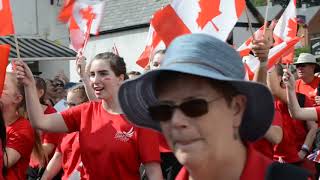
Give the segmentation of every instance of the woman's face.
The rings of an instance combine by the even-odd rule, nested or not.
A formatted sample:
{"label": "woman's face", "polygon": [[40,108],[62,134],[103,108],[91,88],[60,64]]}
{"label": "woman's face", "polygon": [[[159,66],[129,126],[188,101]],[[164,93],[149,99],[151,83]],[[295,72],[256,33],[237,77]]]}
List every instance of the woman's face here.
{"label": "woman's face", "polygon": [[[186,75],[168,83],[161,85],[158,95],[161,102],[168,102],[179,105],[190,100],[198,99],[202,99],[208,102],[208,112],[197,117],[191,117],[187,115],[179,108],[174,109],[171,119],[160,123],[163,133],[166,138],[168,143],[174,152],[180,163],[188,167],[203,165],[204,162],[218,160],[220,156],[228,153],[228,146],[230,142],[234,141],[233,133],[234,129],[234,122],[235,116],[240,116],[237,111],[232,104],[233,102],[229,105],[220,93],[218,93],[206,79]],[[193,109],[200,107],[198,106]]]}
{"label": "woman's face", "polygon": [[91,85],[97,98],[107,100],[111,98],[116,95],[120,86],[123,81],[123,76],[121,76],[117,77],[114,73],[110,67],[110,63],[104,60],[94,60],[91,64],[90,71],[90,79]]}
{"label": "woman's face", "polygon": [[23,97],[20,95],[19,91],[18,91],[16,83],[15,83],[13,78],[11,75],[7,75],[5,79],[3,91],[0,99],[0,103],[2,106],[7,105],[19,104]]}
{"label": "woman's face", "polygon": [[73,92],[74,91],[69,91],[67,94],[67,101],[66,103],[68,107],[69,108],[79,105],[84,102],[82,100],[81,97],[80,99],[79,93]]}

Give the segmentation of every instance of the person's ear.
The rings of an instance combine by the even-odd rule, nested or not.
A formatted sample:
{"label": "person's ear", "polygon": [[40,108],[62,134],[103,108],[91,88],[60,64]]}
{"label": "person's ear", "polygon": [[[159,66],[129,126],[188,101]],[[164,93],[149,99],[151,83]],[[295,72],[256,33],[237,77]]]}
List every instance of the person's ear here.
{"label": "person's ear", "polygon": [[241,124],[246,107],[247,99],[248,98],[244,95],[237,95],[233,97],[230,106],[232,110],[233,116],[233,127],[235,128],[239,128]]}

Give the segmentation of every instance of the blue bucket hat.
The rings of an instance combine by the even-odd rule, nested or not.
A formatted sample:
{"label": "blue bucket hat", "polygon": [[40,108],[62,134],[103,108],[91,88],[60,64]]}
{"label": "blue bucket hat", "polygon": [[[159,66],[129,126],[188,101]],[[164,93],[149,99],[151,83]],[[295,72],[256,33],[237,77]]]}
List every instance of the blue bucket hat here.
{"label": "blue bucket hat", "polygon": [[188,74],[211,79],[229,82],[239,93],[247,96],[247,106],[239,130],[240,135],[243,140],[252,141],[256,140],[264,135],[269,128],[273,120],[274,110],[273,98],[267,87],[261,84],[244,80],[245,78],[245,70],[239,55],[235,50],[224,42],[211,36],[203,34],[189,34],[177,38],[171,43],[166,52],[160,68],[146,73],[135,79],[127,81],[119,88],[119,99],[120,105],[124,113],[131,122],[139,126],[150,128],[161,132],[160,123],[151,119],[148,111],[148,107],[157,103],[158,101],[155,94],[155,80],[159,78],[163,72],[175,72]]}

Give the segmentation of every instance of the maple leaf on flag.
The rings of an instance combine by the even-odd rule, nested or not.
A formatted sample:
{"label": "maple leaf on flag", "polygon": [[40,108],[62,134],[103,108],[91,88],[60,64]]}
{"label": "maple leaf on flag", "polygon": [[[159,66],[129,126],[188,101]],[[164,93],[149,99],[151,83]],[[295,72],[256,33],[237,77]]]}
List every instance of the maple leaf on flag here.
{"label": "maple leaf on flag", "polygon": [[202,29],[205,27],[208,22],[211,22],[216,31],[219,31],[219,29],[212,21],[215,17],[221,14],[220,9],[219,11],[220,5],[220,0],[199,0],[199,5],[201,9],[198,15],[197,22],[197,23],[200,27]]}
{"label": "maple leaf on flag", "polygon": [[288,32],[287,36],[291,38],[292,38],[296,37],[297,31],[297,24],[296,19],[291,19],[293,18],[289,19],[288,24],[288,29],[290,29]]}
{"label": "maple leaf on flag", "polygon": [[87,24],[86,24],[88,28],[90,21],[91,21],[96,18],[96,15],[93,11],[93,10],[92,6],[88,6],[87,8],[83,9],[80,10],[80,14],[82,15],[83,19],[86,19],[87,20]]}

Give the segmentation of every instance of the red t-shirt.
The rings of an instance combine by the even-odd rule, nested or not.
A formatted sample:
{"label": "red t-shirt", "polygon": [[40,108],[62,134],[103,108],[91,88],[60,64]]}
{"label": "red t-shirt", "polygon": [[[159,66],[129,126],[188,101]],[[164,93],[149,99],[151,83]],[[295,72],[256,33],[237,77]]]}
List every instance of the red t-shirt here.
{"label": "red t-shirt", "polygon": [[274,151],[274,155],[273,159],[277,161],[281,158],[284,162],[291,163],[298,162],[302,160],[298,157],[298,151],[299,153],[301,147],[303,144],[308,131],[307,130],[306,124],[304,121],[296,120],[292,119],[288,111],[288,108],[286,104],[278,100],[277,99],[276,104],[276,105],[280,110],[282,117],[283,122],[282,120],[283,137],[281,142],[277,145],[275,145]]}
{"label": "red t-shirt", "polygon": [[33,130],[29,121],[22,117],[21,117],[7,127],[6,126],[7,139],[7,143],[6,147],[11,148],[17,151],[21,156],[19,160],[12,167],[8,169],[8,172],[6,178],[11,180],[16,179],[26,179],[26,172],[30,160],[30,156],[35,142],[34,137],[34,130]]}
{"label": "red t-shirt", "polygon": [[[268,167],[272,162],[273,161],[269,159],[258,152],[250,145],[249,145],[247,149],[247,156],[246,163],[241,175],[240,180],[260,180],[265,179],[266,173],[266,171]],[[180,171],[175,180],[188,180],[189,178],[189,174],[185,167],[183,167]]]}
{"label": "red t-shirt", "polygon": [[[274,151],[274,145],[265,138],[263,138],[253,143],[253,147],[259,152],[260,152],[265,156],[271,159],[273,159]],[[282,119],[280,111],[276,108],[275,107],[275,111],[274,118],[272,124],[272,126],[278,126],[282,128]]]}
{"label": "red t-shirt", "polygon": [[151,130],[137,127],[128,122],[123,115],[116,115],[108,113],[102,106],[102,102],[93,102],[85,103],[62,112],[63,118],[70,132],[79,131],[79,138],[81,157],[86,173],[90,179],[140,179],[139,168],[141,163],[156,162],[160,162],[159,144],[158,139],[158,134]]}
{"label": "red t-shirt", "polygon": [[166,140],[163,134],[160,133],[158,134],[159,138],[159,151],[162,153],[172,152],[166,141]]}
{"label": "red t-shirt", "polygon": [[[60,143],[62,138],[65,134],[61,133],[55,133],[45,132],[41,132],[41,143],[44,144],[53,144],[55,149]],[[35,168],[39,167],[40,163],[37,158],[36,158],[32,156],[31,157],[30,161],[29,166]],[[47,107],[44,112],[44,114],[50,114],[58,112],[51,106],[47,106]],[[54,153],[54,150],[51,154],[49,154],[48,158],[49,162]]]}
{"label": "red t-shirt", "polygon": [[80,158],[80,149],[79,138],[79,134],[78,132],[74,132],[64,136],[62,140],[60,145],[58,146],[56,151],[61,153],[62,157],[62,166],[64,173],[62,180],[67,180],[70,175],[77,169],[81,161]]}
{"label": "red t-shirt", "polygon": [[3,163],[3,152],[2,147],[2,143],[0,140],[0,172],[1,170],[0,176],[0,180],[4,180],[3,173],[2,175]]}
{"label": "red t-shirt", "polygon": [[320,82],[320,78],[315,76],[311,83],[304,83],[303,80],[300,79],[296,80],[296,92],[299,93],[306,95],[308,97],[314,102],[314,99],[317,93],[317,88]]}

